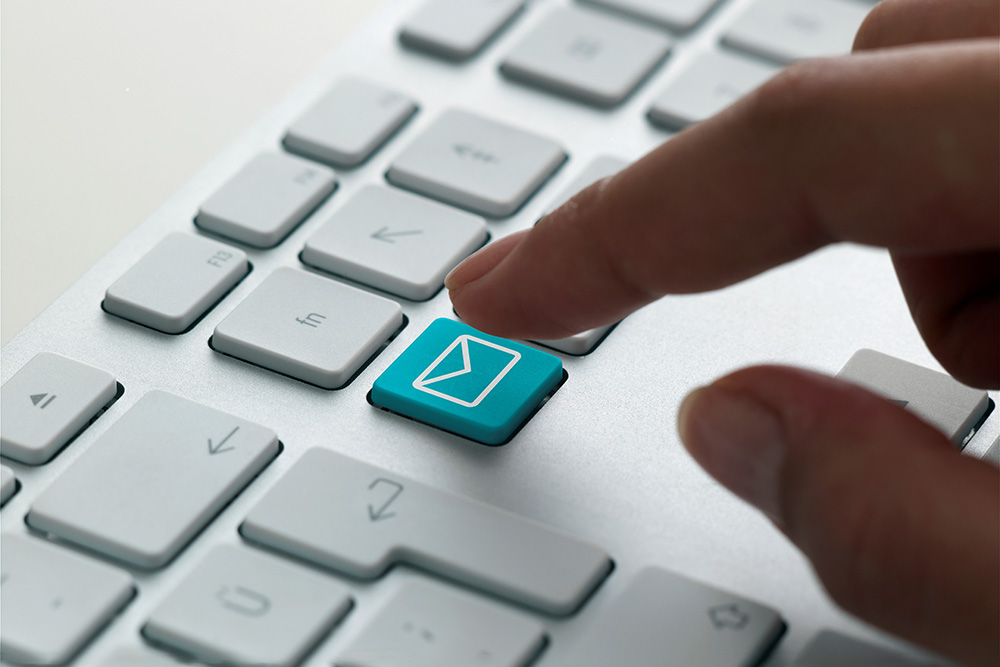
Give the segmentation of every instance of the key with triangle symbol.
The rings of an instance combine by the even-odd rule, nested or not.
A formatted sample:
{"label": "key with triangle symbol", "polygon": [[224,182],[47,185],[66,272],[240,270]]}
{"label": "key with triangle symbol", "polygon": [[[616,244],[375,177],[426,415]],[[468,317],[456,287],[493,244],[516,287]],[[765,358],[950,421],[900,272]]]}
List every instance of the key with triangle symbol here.
{"label": "key with triangle symbol", "polygon": [[117,382],[111,373],[53,353],[43,352],[30,359],[0,390],[2,413],[0,417],[0,452],[3,456],[25,464],[38,465],[48,462],[102,411],[117,395]]}

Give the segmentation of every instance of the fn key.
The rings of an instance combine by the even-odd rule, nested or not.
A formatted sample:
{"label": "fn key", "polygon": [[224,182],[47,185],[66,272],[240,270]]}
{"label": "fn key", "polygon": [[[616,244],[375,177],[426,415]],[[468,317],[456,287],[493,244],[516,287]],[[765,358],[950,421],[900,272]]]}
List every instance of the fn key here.
{"label": "fn key", "polygon": [[942,431],[959,447],[964,447],[976,427],[985,417],[990,409],[990,401],[987,392],[965,386],[947,375],[873,350],[864,349],[855,353],[837,376],[863,386],[889,399],[910,410]]}

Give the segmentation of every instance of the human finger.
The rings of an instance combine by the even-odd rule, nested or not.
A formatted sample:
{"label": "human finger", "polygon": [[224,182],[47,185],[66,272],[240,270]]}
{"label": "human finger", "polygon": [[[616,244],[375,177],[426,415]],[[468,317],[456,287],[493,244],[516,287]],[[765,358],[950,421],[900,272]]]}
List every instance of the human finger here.
{"label": "human finger", "polygon": [[909,44],[1000,36],[1000,4],[994,0],[882,0],[867,15],[856,35],[853,47],[854,51],[892,47]]}
{"label": "human finger", "polygon": [[473,326],[507,337],[553,339],[614,321],[665,294],[704,291],[731,284],[835,241],[846,240],[904,250],[936,252],[966,252],[996,247],[998,161],[1000,72],[997,41],[985,40],[958,45],[913,47],[793,66],[723,113],[680,134],[616,176],[591,186],[515,242],[488,246],[452,272],[447,281],[456,311]]}
{"label": "human finger", "polygon": [[682,406],[678,426],[683,441],[694,458],[723,485],[768,515],[809,559],[830,596],[845,610],[890,632],[973,665],[996,665],[1000,659],[1000,531],[1000,471],[987,463],[957,454],[944,435],[907,411],[863,389],[838,380],[791,368],[761,367],[739,371],[693,393]]}

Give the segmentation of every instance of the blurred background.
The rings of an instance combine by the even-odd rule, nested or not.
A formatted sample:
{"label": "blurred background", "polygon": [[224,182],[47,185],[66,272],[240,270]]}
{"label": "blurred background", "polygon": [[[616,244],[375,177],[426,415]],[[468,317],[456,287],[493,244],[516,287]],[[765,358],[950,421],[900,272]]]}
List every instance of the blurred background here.
{"label": "blurred background", "polygon": [[129,0],[3,0],[0,9],[0,333],[5,343],[79,277],[110,248],[282,96],[326,54],[355,32],[387,0],[160,0],[152,3]]}

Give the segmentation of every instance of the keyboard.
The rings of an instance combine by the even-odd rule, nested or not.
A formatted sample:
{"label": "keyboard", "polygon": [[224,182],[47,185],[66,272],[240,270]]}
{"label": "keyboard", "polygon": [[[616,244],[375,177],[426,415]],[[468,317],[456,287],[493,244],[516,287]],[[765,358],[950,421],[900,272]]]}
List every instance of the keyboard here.
{"label": "keyboard", "polygon": [[948,664],[845,615],[826,596],[806,562],[768,521],[717,485],[688,457],[675,434],[676,408],[688,391],[742,365],[776,361],[842,375],[899,402],[941,428],[966,455],[997,460],[1000,422],[992,413],[997,394],[963,387],[940,371],[912,324],[886,252],[854,246],[835,246],[736,286],[708,294],[665,298],[615,324],[556,341],[506,341],[469,328],[452,309],[442,282],[449,269],[486,244],[531,226],[582,188],[617,171],[684,128],[708,118],[798,59],[846,53],[871,3],[855,0],[397,0],[138,227],[3,349],[0,436],[0,660],[4,664],[66,664],[107,667],[209,664],[381,667],[794,666]]}

